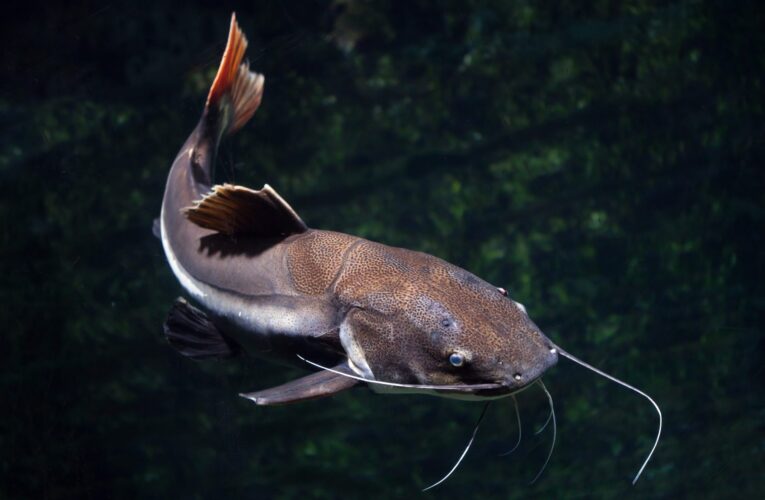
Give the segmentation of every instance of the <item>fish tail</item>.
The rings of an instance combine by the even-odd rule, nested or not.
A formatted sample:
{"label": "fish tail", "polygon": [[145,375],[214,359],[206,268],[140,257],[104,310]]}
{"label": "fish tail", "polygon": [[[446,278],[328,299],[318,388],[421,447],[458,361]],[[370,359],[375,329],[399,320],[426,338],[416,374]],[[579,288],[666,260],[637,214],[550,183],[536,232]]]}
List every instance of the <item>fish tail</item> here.
{"label": "fish tail", "polygon": [[242,62],[248,43],[246,37],[237,23],[235,13],[232,13],[228,41],[217,73],[209,92],[206,104],[206,109],[215,108],[222,114],[224,129],[230,134],[235,132],[243,126],[252,116],[258,108],[262,99],[264,84],[264,75],[250,71],[248,62]]}

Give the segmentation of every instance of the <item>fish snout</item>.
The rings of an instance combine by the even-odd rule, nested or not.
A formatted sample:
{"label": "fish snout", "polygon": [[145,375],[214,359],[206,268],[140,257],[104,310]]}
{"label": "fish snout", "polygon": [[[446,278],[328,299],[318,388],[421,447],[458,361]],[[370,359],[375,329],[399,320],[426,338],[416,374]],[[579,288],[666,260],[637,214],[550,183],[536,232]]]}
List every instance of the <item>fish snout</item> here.
{"label": "fish snout", "polygon": [[541,339],[540,348],[537,365],[539,370],[535,378],[540,376],[548,369],[555,365],[558,360],[558,351],[555,345],[540,332]]}
{"label": "fish snout", "polygon": [[550,341],[545,338],[543,342],[536,348],[534,354],[523,362],[519,363],[513,367],[509,374],[506,374],[506,384],[509,386],[521,387],[531,383],[543,375],[546,371],[557,363],[558,359],[558,351]]}

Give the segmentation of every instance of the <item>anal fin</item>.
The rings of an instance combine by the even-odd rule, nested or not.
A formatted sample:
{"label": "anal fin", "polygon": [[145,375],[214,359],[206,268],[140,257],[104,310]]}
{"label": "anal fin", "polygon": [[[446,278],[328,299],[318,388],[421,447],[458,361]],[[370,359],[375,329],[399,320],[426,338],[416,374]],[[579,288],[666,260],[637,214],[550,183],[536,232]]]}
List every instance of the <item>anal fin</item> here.
{"label": "anal fin", "polygon": [[[282,405],[330,396],[359,384],[358,380],[346,377],[327,371],[319,371],[279,386],[255,392],[240,394],[244,398],[249,399],[258,405]],[[352,374],[347,362],[344,362],[334,368],[335,370]]]}
{"label": "anal fin", "polygon": [[240,349],[238,345],[228,339],[221,333],[204,312],[191,305],[183,298],[178,298],[171,309],[164,324],[164,333],[169,343],[183,355],[196,360],[215,358],[228,358],[237,354]]}

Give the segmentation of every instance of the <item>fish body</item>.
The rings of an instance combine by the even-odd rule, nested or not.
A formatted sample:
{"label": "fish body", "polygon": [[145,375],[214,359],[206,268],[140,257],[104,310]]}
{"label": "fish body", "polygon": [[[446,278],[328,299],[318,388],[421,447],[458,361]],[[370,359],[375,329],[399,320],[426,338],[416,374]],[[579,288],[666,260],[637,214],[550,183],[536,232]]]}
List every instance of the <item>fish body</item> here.
{"label": "fish body", "polygon": [[215,154],[221,138],[239,129],[252,116],[262,100],[264,78],[240,63],[247,41],[232,18],[229,42],[200,121],[180,150],[169,172],[160,217],[161,242],[171,269],[196,306],[185,301],[177,302],[164,328],[171,343],[193,358],[221,357],[245,350],[252,354],[301,363],[300,358],[335,366],[343,375],[314,374],[264,395],[256,392],[249,398],[260,404],[287,403],[331,394],[364,381],[379,385],[387,383],[386,390],[412,390],[454,397],[483,398],[506,396],[530,384],[557,361],[557,352],[521,307],[492,285],[465,270],[428,254],[389,246],[342,233],[309,228],[270,185],[258,190],[228,184],[213,185]]}
{"label": "fish body", "polygon": [[[508,298],[505,289],[497,288],[465,270],[428,254],[389,246],[342,233],[309,228],[287,202],[268,184],[259,190],[229,184],[213,185],[215,155],[221,138],[240,129],[254,114],[263,98],[264,78],[241,62],[248,43],[232,15],[228,44],[199,122],[178,153],[169,172],[157,231],[172,271],[194,304],[179,298],[169,312],[163,329],[170,343],[182,354],[195,359],[231,357],[245,350],[251,354],[316,367],[319,371],[275,387],[241,395],[260,405],[284,404],[329,396],[363,383],[380,392],[415,392],[462,399],[497,399],[526,389],[558,361],[560,355],[644,397],[651,402],[659,415],[659,427],[653,447],[633,481],[638,479],[659,443],[662,427],[661,409],[648,394],[590,365],[552,343],[529,318],[523,305]],[[428,489],[442,483],[456,469],[472,443],[487,407],[485,405],[468,445],[451,471]],[[552,396],[540,382],[549,400],[555,437],[555,417]]]}

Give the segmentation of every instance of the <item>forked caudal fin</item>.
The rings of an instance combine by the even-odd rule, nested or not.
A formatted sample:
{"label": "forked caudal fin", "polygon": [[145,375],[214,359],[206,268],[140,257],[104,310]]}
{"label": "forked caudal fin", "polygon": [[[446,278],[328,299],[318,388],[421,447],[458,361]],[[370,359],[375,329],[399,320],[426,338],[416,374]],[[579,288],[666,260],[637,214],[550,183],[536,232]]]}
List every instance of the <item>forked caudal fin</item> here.
{"label": "forked caudal fin", "polygon": [[229,35],[226,47],[217,73],[208,95],[206,108],[216,107],[223,113],[228,133],[233,133],[243,126],[252,116],[258,108],[262,99],[264,84],[264,75],[249,71],[249,62],[242,62],[248,43],[246,37],[237,23],[235,14],[232,13]]}
{"label": "forked caudal fin", "polygon": [[648,455],[631,483],[635,484],[650,460],[659,443],[661,435],[663,420],[661,411],[658,405],[652,398],[642,391],[629,384],[618,379],[594,367],[572,355],[556,346],[552,349],[556,351],[561,355],[578,364],[620,385],[633,391],[647,399],[654,407],[658,413],[659,421],[658,430],[655,441]]}

